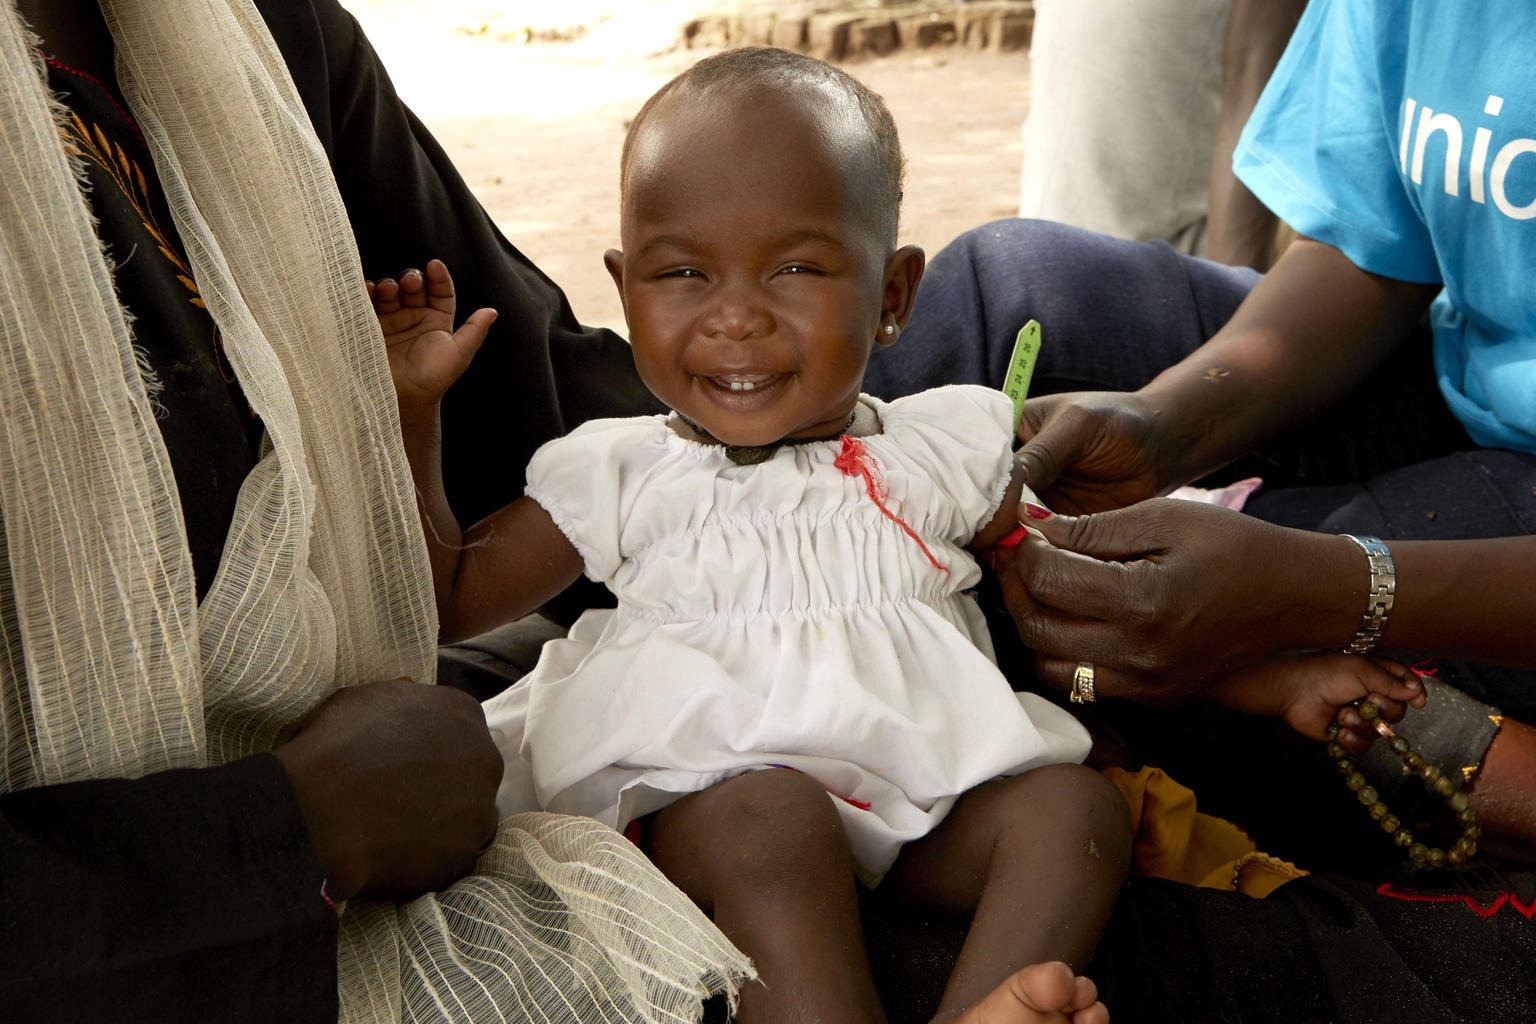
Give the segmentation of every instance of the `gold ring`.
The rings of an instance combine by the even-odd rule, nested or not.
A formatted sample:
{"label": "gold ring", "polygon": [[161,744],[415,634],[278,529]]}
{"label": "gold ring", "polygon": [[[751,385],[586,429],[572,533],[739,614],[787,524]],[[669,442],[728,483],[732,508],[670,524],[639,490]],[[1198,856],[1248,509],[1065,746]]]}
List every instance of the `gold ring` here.
{"label": "gold ring", "polygon": [[1069,692],[1069,700],[1073,703],[1090,703],[1096,701],[1095,686],[1095,670],[1093,664],[1086,662],[1078,662],[1073,673],[1071,688]]}

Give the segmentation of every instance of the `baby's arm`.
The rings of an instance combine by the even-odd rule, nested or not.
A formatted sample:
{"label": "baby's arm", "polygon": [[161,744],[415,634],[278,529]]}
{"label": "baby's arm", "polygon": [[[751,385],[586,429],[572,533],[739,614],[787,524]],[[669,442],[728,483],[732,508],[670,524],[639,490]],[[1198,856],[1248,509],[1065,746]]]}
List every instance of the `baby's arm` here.
{"label": "baby's arm", "polygon": [[1005,495],[992,519],[980,529],[969,545],[970,550],[979,555],[985,555],[1000,542],[1012,547],[1018,541],[1010,536],[1021,529],[1020,504],[1023,500],[1038,501],[1033,492],[1028,490],[1024,482],[1024,474],[1021,465],[1014,461],[1010,481]]}
{"label": "baby's arm", "polygon": [[566,588],[581,573],[582,559],[543,509],[530,499],[522,497],[463,532],[448,502],[442,478],[440,400],[448,388],[464,372],[497,315],[493,309],[478,310],[454,333],[452,329],[456,301],[451,278],[442,261],[432,260],[423,274],[413,270],[367,285],[384,334],[399,407],[403,439],[417,489],[419,509],[428,546],[443,641],[468,637],[531,612]]}
{"label": "baby's arm", "polygon": [[1377,734],[1358,716],[1338,718],[1340,709],[1367,696],[1379,707],[1386,722],[1400,721],[1409,706],[1422,709],[1426,700],[1423,686],[1412,668],[1385,659],[1331,652],[1276,656],[1224,679],[1203,691],[1206,697],[1243,712],[1284,718],[1295,730],[1313,739],[1326,740],[1329,725],[1338,719],[1341,728],[1338,742],[1355,752],[1363,750]]}
{"label": "baby's arm", "polygon": [[[562,592],[582,574],[584,560],[542,506],[529,497],[521,497],[477,523],[465,533],[457,562],[458,570],[446,589],[438,583],[440,638],[446,642],[473,636],[536,610]],[[439,543],[428,534],[429,546]]]}

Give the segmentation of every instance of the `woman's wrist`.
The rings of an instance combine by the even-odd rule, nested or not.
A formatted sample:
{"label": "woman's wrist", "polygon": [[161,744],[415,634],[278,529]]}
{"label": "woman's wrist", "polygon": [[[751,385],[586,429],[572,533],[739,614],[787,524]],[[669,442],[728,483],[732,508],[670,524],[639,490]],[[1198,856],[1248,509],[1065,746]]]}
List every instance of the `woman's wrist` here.
{"label": "woman's wrist", "polygon": [[1296,597],[1289,612],[1279,608],[1276,612],[1290,619],[1293,630],[1290,651],[1343,651],[1355,640],[1360,629],[1372,578],[1366,555],[1358,544],[1346,536],[1295,529],[1287,529],[1296,542],[1286,550],[1269,553],[1269,559],[1282,569],[1290,593]]}
{"label": "woman's wrist", "polygon": [[1484,829],[1484,847],[1491,852],[1513,859],[1529,862],[1536,861],[1536,805],[1529,797],[1536,785],[1536,728],[1512,719],[1501,719],[1499,730],[1486,750],[1470,792],[1472,804]]}

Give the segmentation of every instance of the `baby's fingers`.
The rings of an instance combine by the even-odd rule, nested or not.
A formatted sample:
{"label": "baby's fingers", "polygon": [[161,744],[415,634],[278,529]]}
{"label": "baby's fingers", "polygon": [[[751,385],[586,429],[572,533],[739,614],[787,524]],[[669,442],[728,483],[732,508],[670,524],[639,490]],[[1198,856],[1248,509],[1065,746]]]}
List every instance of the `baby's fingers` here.
{"label": "baby's fingers", "polygon": [[1374,730],[1348,727],[1340,723],[1337,732],[1329,738],[1340,745],[1352,756],[1357,756],[1364,753],[1379,737]]}
{"label": "baby's fingers", "polygon": [[[1369,693],[1362,701],[1339,708],[1334,720],[1339,725],[1338,742],[1353,753],[1363,752],[1375,740],[1390,733],[1390,725],[1402,721],[1412,702],[1379,693]],[[1422,684],[1417,684],[1417,706],[1422,706]],[[1405,685],[1402,690],[1411,694],[1415,689]]]}
{"label": "baby's fingers", "polygon": [[393,278],[383,278],[376,282],[367,282],[367,290],[374,307],[376,314],[383,316],[396,312],[401,308],[399,298],[400,294],[399,283]]}
{"label": "baby's fingers", "polygon": [[1377,722],[1389,724],[1401,721],[1406,713],[1408,705],[1404,702],[1382,694],[1370,693],[1362,700],[1339,709],[1336,719],[1342,727],[1373,734],[1377,731]]}
{"label": "baby's fingers", "polygon": [[434,308],[452,312],[455,306],[455,288],[450,274],[445,264],[440,259],[432,259],[427,263],[425,277],[425,289],[426,297]]}
{"label": "baby's fingers", "polygon": [[400,304],[407,307],[422,307],[427,305],[428,299],[428,290],[427,283],[421,271],[411,268],[402,271],[399,278],[398,287]]}
{"label": "baby's fingers", "polygon": [[483,308],[474,313],[454,332],[453,337],[460,353],[461,358],[466,364],[483,343],[491,326],[499,315],[495,309]]}
{"label": "baby's fingers", "polygon": [[1425,705],[1425,690],[1418,672],[1406,665],[1384,658],[1372,657],[1368,660],[1375,665],[1381,672],[1385,686],[1372,682],[1367,683],[1368,688],[1377,690],[1395,699],[1405,701],[1416,708]]}
{"label": "baby's fingers", "polygon": [[1380,721],[1390,724],[1401,721],[1408,710],[1408,703],[1385,694],[1373,693],[1367,696],[1366,701],[1376,709],[1376,714],[1373,720],[1367,723],[1374,727],[1374,721]]}
{"label": "baby's fingers", "polygon": [[1336,732],[1331,732],[1330,738],[1341,745],[1353,756],[1363,753],[1381,736],[1374,724],[1375,718],[1368,720],[1362,716],[1356,705],[1348,705],[1339,709],[1334,720],[1338,728]]}

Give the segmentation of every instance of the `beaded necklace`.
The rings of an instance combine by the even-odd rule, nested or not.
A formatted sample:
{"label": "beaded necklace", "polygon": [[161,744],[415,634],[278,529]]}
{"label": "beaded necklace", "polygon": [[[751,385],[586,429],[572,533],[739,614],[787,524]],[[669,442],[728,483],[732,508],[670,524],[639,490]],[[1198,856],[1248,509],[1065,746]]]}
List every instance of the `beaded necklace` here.
{"label": "beaded necklace", "polygon": [[1379,708],[1368,699],[1357,703],[1358,712],[1388,743],[1391,750],[1402,759],[1405,771],[1416,775],[1428,793],[1441,799],[1462,827],[1462,833],[1449,848],[1431,847],[1417,838],[1389,809],[1376,790],[1356,768],[1353,760],[1336,739],[1340,728],[1337,722],[1329,724],[1327,752],[1334,760],[1347,786],[1398,847],[1406,850],[1413,864],[1437,867],[1461,865],[1475,855],[1481,831],[1468,796],[1452,778],[1411,749],[1407,739],[1399,735],[1380,716]]}

